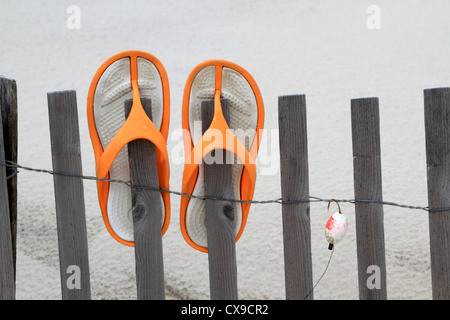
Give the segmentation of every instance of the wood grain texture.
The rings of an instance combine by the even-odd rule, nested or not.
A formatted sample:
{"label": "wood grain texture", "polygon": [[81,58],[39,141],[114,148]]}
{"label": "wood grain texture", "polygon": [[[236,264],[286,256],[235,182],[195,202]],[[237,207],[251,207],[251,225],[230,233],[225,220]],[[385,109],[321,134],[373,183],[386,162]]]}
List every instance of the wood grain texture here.
{"label": "wood grain texture", "polygon": [[[14,265],[13,258],[13,250],[11,232],[10,215],[6,174],[6,166],[0,166],[0,300],[15,300],[15,294]],[[5,163],[5,158],[2,122],[0,120],[0,163]]]}
{"label": "wood grain texture", "polygon": [[[207,229],[208,251],[210,286],[210,298],[213,300],[238,300],[237,277],[236,250],[235,245],[234,216],[234,207],[235,203],[228,201],[206,199],[206,223]],[[221,152],[223,156],[223,163],[218,163],[204,164],[204,168],[205,196],[231,199],[234,197],[232,185],[232,164],[226,164],[226,152],[214,151],[213,158],[219,159]],[[202,102],[202,125],[203,133],[207,130],[213,118],[214,110],[214,100],[206,100]],[[226,121],[229,121],[229,111],[228,100],[221,99],[223,113]]]}
{"label": "wood grain texture", "polygon": [[[362,200],[371,200],[382,201],[382,178],[380,150],[379,113],[379,105],[378,98],[352,99],[351,104],[354,180],[354,189],[355,199]],[[355,202],[355,218],[357,242],[358,273],[359,285],[359,297],[363,300],[387,300],[384,224],[383,204]],[[379,287],[368,286],[369,277],[373,275],[371,266],[378,266]]]}
{"label": "wood grain texture", "polygon": [[[436,88],[424,90],[425,124],[427,173],[428,189],[428,205],[431,210],[446,208],[450,208],[450,88]],[[430,244],[432,291],[432,297],[436,300],[450,300],[450,210],[429,212],[429,224]]]}
{"label": "wood grain texture", "polygon": [[[15,80],[6,78],[0,76],[0,118],[3,124],[3,136],[5,160],[17,163],[18,141],[18,127],[17,86]],[[14,273],[15,271],[16,260],[17,216],[17,174],[8,179],[7,183],[10,218],[13,253]],[[11,169],[6,170],[8,177],[15,172]]]}
{"label": "wood grain texture", "polygon": [[282,205],[282,215],[284,250],[285,276],[286,300],[294,300],[313,299],[315,295],[311,291],[313,287],[313,282],[311,250],[310,206],[309,199],[309,180],[307,130],[306,99],[304,95],[279,96],[278,104],[279,139],[280,147],[281,191],[283,201],[305,200],[308,202],[294,203],[287,203]]}
{"label": "wood grain texture", "polygon": [[[137,295],[139,300],[165,300],[165,293],[163,255],[161,224],[161,213],[163,209],[160,192],[137,188],[131,188],[132,200],[132,209],[135,249]],[[159,191],[159,182],[156,155],[156,147],[149,141],[141,139],[128,143],[128,149],[131,183],[135,186],[141,186],[153,188]],[[151,108],[151,99],[142,98],[141,103],[149,118],[152,119]],[[127,117],[132,107],[132,99],[125,101],[125,113]]]}
{"label": "wood grain texture", "polygon": [[[63,300],[84,300],[91,299],[88,251],[83,180],[80,178],[61,175],[54,175],[54,184],[56,211],[61,280],[62,296]],[[48,105],[53,171],[78,175],[82,175],[82,168],[76,92],[71,90],[48,93]]]}

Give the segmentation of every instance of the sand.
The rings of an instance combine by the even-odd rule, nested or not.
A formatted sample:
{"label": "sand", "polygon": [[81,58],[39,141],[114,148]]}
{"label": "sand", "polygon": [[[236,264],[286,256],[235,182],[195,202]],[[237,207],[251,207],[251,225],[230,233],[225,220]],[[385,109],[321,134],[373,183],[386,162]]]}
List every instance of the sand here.
{"label": "sand", "polygon": [[[51,91],[72,89],[77,91],[83,170],[85,175],[95,175],[93,153],[87,127],[86,110],[87,91],[96,69],[113,54],[130,49],[149,51],[161,60],[168,74],[171,92],[171,125],[168,146],[171,157],[171,188],[180,191],[183,166],[183,151],[180,147],[181,103],[185,81],[192,68],[204,60],[214,58],[230,60],[241,65],[251,73],[260,87],[266,107],[266,140],[261,149],[254,200],[273,199],[280,197],[280,180],[278,159],[277,100],[280,94],[305,94],[307,103],[310,188],[311,195],[326,198],[354,198],[350,114],[350,99],[379,96],[380,101],[383,196],[386,201],[427,206],[423,97],[423,89],[450,85],[450,22],[448,15],[450,4],[447,0],[421,1],[346,0],[342,1],[166,1],[83,0],[67,1],[23,1],[1,0],[0,5],[0,74],[17,80],[19,113],[19,163],[31,167],[52,169],[46,94]],[[55,209],[52,176],[21,170],[19,174],[17,269],[17,299],[61,299]],[[238,289],[240,299],[285,299],[281,208],[279,204],[252,205],[245,232],[237,244]],[[431,285],[428,220],[426,212],[385,206],[384,213],[387,274],[388,299],[431,299]],[[92,295],[92,299],[136,299],[133,249],[119,244],[108,234],[100,214],[95,182],[84,181]],[[167,299],[209,299],[208,256],[191,248],[182,238],[179,227],[179,196],[172,196],[172,221],[163,241],[164,263]],[[315,299],[358,299],[357,267],[354,204],[342,204],[342,210],[348,217],[349,229],[345,239],[337,245],[329,269],[313,293]],[[311,207],[312,251],[314,282],[321,276],[329,257],[323,228],[329,216],[326,203],[313,203]],[[80,29],[72,29],[67,10],[73,4],[80,9]],[[372,15],[366,11],[373,4],[380,9],[380,29],[371,29]]]}

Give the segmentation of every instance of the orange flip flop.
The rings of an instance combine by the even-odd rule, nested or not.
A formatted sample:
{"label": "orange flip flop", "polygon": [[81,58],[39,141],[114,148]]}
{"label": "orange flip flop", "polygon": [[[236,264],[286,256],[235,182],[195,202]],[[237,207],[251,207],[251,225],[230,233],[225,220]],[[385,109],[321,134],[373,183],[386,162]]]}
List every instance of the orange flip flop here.
{"label": "orange flip flop", "polygon": [[[195,67],[189,76],[184,91],[182,115],[183,137],[185,153],[185,162],[182,185],[182,193],[200,196],[205,195],[202,160],[214,149],[226,150],[234,159],[232,174],[232,179],[234,199],[250,201],[253,197],[256,178],[256,167],[255,162],[261,140],[264,123],[264,110],[263,101],[258,87],[255,81],[247,71],[234,63],[223,60],[208,60]],[[183,236],[189,245],[202,252],[208,252],[206,225],[205,200],[182,196],[180,206],[180,225]],[[248,202],[235,206],[235,233],[237,242],[243,232],[250,207]],[[201,114],[201,101],[214,98],[214,116],[209,129],[202,135]],[[229,99],[230,120],[227,124],[222,112],[221,98]]]}
{"label": "orange flip flop", "polygon": [[[96,168],[96,177],[101,178],[129,181],[130,177],[127,144],[131,141],[139,139],[146,139],[156,146],[157,166],[160,186],[169,189],[169,162],[166,144],[168,134],[170,113],[169,106],[169,88],[167,74],[161,62],[154,56],[148,53],[139,51],[125,51],[113,56],[103,63],[94,76],[88,93],[87,110],[88,124],[95,156]],[[131,189],[125,184],[106,181],[97,181],[98,196],[103,218],[108,231],[119,243],[134,247],[133,225],[131,211]],[[170,218],[170,198],[168,193],[161,192],[161,198],[162,206],[161,221],[162,235],[167,230]],[[140,98],[151,98],[152,120],[148,118],[142,106]],[[133,103],[129,116],[125,120],[124,101],[133,98]]]}

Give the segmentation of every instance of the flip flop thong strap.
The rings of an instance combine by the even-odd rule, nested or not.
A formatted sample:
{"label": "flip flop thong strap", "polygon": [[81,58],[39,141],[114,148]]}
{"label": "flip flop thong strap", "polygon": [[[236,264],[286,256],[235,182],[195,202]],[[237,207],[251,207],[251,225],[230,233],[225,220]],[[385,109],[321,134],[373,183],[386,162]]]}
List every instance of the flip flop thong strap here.
{"label": "flip flop thong strap", "polygon": [[[237,156],[244,166],[244,171],[245,171],[250,185],[254,185],[256,180],[256,167],[255,160],[234,134],[228,129],[224,135],[217,135],[221,132],[213,128],[209,128],[202,137],[200,141],[195,145],[187,159],[190,159],[190,162],[185,164],[185,176],[186,182],[196,178],[195,176],[198,166],[209,152],[219,149],[225,150],[230,152]],[[228,142],[224,142],[225,138]]]}
{"label": "flip flop thong strap", "polygon": [[163,157],[168,167],[168,156],[165,139],[153,123],[146,117],[147,121],[140,120],[145,124],[135,122],[132,118],[128,118],[108,145],[99,159],[96,166],[96,176],[99,178],[107,178],[110,169],[115,159],[124,146],[130,142],[139,139],[144,139],[153,143],[157,149],[157,150]]}

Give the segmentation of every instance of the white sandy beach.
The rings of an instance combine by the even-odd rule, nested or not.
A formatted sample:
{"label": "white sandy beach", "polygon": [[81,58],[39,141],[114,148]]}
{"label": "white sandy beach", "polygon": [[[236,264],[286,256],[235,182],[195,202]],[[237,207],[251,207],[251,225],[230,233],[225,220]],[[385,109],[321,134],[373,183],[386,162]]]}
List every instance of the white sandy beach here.
{"label": "white sandy beach", "polygon": [[[168,148],[172,158],[170,183],[173,190],[181,190],[183,151],[180,147],[181,109],[184,84],[192,68],[206,59],[223,59],[235,62],[250,72],[258,84],[265,103],[265,137],[270,142],[262,145],[254,200],[280,198],[280,177],[278,159],[278,95],[305,94],[307,102],[310,194],[316,197],[354,199],[350,109],[350,99],[379,96],[380,102],[383,200],[419,206],[427,206],[423,89],[450,86],[450,2],[446,0],[421,1],[417,0],[272,1],[140,0],[79,0],[63,1],[1,0],[0,5],[0,74],[17,80],[19,116],[19,164],[38,168],[52,169],[46,92],[72,89],[77,91],[83,169],[84,175],[95,175],[94,157],[87,126],[86,107],[87,94],[93,75],[106,58],[125,50],[142,50],[154,54],[165,66],[169,79],[171,97],[171,118]],[[21,170],[18,177],[17,299],[61,299],[53,176]],[[281,206],[277,204],[254,204],[251,209],[246,228],[236,246],[239,299],[285,299]],[[431,299],[431,280],[428,217],[425,211],[385,206],[384,212],[388,299]],[[106,230],[99,208],[95,181],[84,181],[92,299],[136,299],[134,250],[116,242]],[[167,299],[209,299],[208,255],[194,250],[183,240],[179,225],[179,196],[171,195],[172,216],[169,228],[163,239],[164,266]],[[315,299],[358,299],[358,285],[354,204],[342,204],[341,208],[349,219],[349,229],[345,239],[337,245],[329,269],[313,293]],[[327,203],[312,203],[311,208],[312,250],[314,283],[321,275],[330,257],[323,229],[328,218]],[[72,4],[80,8],[80,29],[68,29],[66,10]],[[367,7],[375,4],[380,10],[380,29],[369,29]]]}

